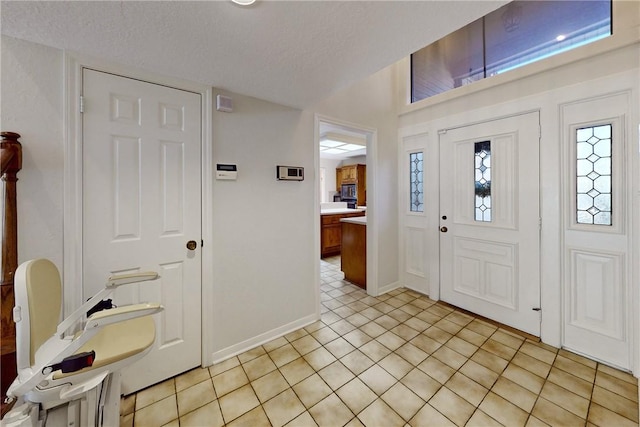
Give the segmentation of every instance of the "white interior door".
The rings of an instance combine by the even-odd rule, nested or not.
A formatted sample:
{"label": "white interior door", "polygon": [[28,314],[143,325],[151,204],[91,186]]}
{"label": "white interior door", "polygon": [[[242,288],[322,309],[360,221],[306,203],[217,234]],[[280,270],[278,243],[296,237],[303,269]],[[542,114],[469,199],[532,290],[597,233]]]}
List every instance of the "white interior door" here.
{"label": "white interior door", "polygon": [[433,197],[424,181],[428,175],[425,171],[425,167],[428,163],[426,155],[427,137],[427,133],[403,137],[403,150],[399,168],[402,172],[400,202],[400,211],[402,227],[401,266],[405,286],[429,295],[428,277],[427,242],[427,208],[429,201],[429,197]]}
{"label": "white interior door", "polygon": [[448,130],[440,135],[440,279],[441,300],[537,336],[540,336],[540,326],[539,213],[539,124],[538,112]]}
{"label": "white interior door", "polygon": [[[83,75],[83,295],[85,299],[97,292],[110,274],[154,270],[162,276],[156,281],[122,287],[116,292],[115,304],[157,301],[164,305],[164,312],[156,316],[156,344],[151,353],[123,372],[123,393],[128,394],[199,365],[201,361],[201,163],[200,158],[201,136],[201,100],[198,94],[84,68]],[[186,243],[192,239],[198,244],[195,250],[187,250]]]}
{"label": "white interior door", "polygon": [[564,299],[563,346],[570,349],[624,369],[631,369],[631,319],[633,296],[630,283],[631,271],[630,206],[627,201],[632,199],[627,186],[627,172],[624,161],[628,148],[625,140],[628,110],[630,102],[628,92],[570,103],[562,107],[562,127],[565,175],[563,192],[566,196],[564,206],[564,278],[563,295]]}

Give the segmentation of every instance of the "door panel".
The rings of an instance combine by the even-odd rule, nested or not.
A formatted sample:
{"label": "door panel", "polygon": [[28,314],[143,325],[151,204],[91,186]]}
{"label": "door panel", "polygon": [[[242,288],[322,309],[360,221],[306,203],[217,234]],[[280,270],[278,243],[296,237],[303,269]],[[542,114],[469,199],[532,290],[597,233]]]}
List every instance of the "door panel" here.
{"label": "door panel", "polygon": [[540,317],[538,309],[540,301],[539,240],[539,124],[537,112],[523,115],[447,130],[440,135],[440,249],[441,299],[452,304],[535,335],[540,335]]}
{"label": "door panel", "polygon": [[141,183],[140,178],[140,139],[135,137],[113,136],[112,143],[114,155],[113,176],[115,189],[111,195],[114,212],[114,240],[121,241],[134,238],[140,238],[141,233],[140,224]]}
{"label": "door panel", "polygon": [[400,199],[401,203],[402,232],[401,261],[402,280],[405,286],[429,295],[427,252],[427,218],[426,214],[428,199],[427,189],[423,181],[428,175],[424,169],[427,162],[426,155],[427,133],[403,137],[403,148],[401,162],[402,180],[401,185],[402,191]]}
{"label": "door panel", "polygon": [[84,69],[83,74],[83,91],[85,110],[83,114],[83,292],[85,298],[97,293],[109,275],[152,270],[160,274],[159,280],[123,287],[117,290],[114,301],[117,305],[156,300],[164,306],[164,312],[156,316],[156,344],[151,353],[123,373],[123,392],[128,394],[200,365],[201,355],[201,249],[189,250],[184,246],[188,240],[201,241],[201,203],[200,180],[201,110],[200,95],[110,74]]}
{"label": "door panel", "polygon": [[621,274],[624,263],[624,254],[587,252],[579,249],[569,249],[570,263],[574,268],[571,274],[570,291],[570,300],[576,302],[570,306],[570,325],[618,340],[624,340],[624,310],[616,309],[623,303],[624,288]]}
{"label": "door panel", "polygon": [[627,92],[574,102],[561,106],[564,161],[564,222],[563,347],[624,369],[631,369],[631,321],[632,305],[630,250],[629,194],[625,184],[628,172],[624,160],[628,148],[625,139],[629,97]]}
{"label": "door panel", "polygon": [[454,291],[481,299],[511,309],[516,309],[515,292],[515,258],[516,246],[512,244],[505,244],[455,237],[455,259],[460,267],[454,270]]}
{"label": "door panel", "polygon": [[424,228],[408,226],[404,228],[406,232],[405,257],[405,272],[423,279],[426,277],[425,264],[425,259],[426,253],[425,248],[426,234]]}

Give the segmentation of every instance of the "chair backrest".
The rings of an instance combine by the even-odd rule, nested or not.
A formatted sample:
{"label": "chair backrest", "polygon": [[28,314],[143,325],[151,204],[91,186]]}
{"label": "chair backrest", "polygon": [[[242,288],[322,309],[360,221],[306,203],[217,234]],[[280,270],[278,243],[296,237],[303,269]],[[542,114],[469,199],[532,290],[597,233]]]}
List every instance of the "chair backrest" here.
{"label": "chair backrest", "polygon": [[62,297],[62,286],[58,269],[52,262],[46,259],[37,259],[22,263],[16,271],[14,280],[16,307],[20,307],[20,319],[16,324],[16,353],[18,369],[23,369],[34,365],[36,352],[45,341],[55,334],[60,321]]}

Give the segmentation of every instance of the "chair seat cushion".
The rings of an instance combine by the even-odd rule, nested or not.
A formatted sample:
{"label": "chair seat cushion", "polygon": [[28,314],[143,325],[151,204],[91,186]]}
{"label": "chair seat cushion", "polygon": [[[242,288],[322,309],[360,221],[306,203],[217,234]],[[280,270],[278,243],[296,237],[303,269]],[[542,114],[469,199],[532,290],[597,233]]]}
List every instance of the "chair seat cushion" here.
{"label": "chair seat cushion", "polygon": [[76,372],[64,373],[60,371],[54,374],[54,380],[100,368],[127,358],[142,352],[151,346],[155,340],[155,324],[152,316],[145,316],[106,326],[77,351],[76,354],[93,350],[95,353],[95,359],[93,365]]}

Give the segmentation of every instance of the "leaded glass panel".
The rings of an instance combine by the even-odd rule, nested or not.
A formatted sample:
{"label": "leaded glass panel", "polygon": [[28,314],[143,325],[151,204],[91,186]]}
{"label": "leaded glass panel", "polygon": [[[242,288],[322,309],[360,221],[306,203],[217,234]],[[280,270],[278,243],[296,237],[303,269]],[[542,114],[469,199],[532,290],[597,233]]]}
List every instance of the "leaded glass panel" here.
{"label": "leaded glass panel", "polygon": [[424,212],[424,199],[423,176],[423,152],[417,152],[415,153],[410,153],[410,210],[413,212]]}
{"label": "leaded glass panel", "polygon": [[607,225],[612,226],[612,147],[611,134],[612,126],[609,124],[577,129],[576,136],[576,217],[578,224]]}
{"label": "leaded glass panel", "polygon": [[474,143],[474,164],[475,186],[475,220],[482,222],[491,222],[491,145],[490,141]]}

